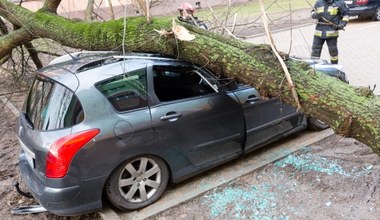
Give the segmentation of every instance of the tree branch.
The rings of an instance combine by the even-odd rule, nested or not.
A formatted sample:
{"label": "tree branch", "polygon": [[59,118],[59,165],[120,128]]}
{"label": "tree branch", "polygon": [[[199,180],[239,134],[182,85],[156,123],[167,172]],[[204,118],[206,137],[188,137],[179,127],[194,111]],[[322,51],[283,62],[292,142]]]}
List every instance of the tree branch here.
{"label": "tree branch", "polygon": [[0,38],[0,59],[1,59],[8,54],[15,48],[22,45],[23,43],[27,42],[36,38],[36,37],[31,35],[25,28],[21,28],[21,29],[16,30]]}
{"label": "tree branch", "polygon": [[206,3],[212,14],[214,18],[223,29],[224,30],[226,31],[228,35],[236,39],[238,38],[228,29],[226,27],[219,19],[215,14],[212,8],[208,3],[206,0]]}
{"label": "tree branch", "polygon": [[1,35],[0,36],[7,35],[9,32],[7,27],[5,23],[1,17],[0,18],[0,31]]}
{"label": "tree branch", "polygon": [[13,24],[18,26],[22,26],[21,22],[20,21],[17,17],[17,16],[13,14],[14,10],[17,9],[21,11],[23,11],[27,14],[29,14],[31,12],[19,6],[17,6],[5,0],[0,0],[0,16],[1,16],[5,19]]}
{"label": "tree branch", "polygon": [[11,54],[10,56],[9,54],[5,56],[0,59],[0,66],[4,64],[6,62],[11,58]]}
{"label": "tree branch", "polygon": [[302,107],[299,100],[298,95],[288,69],[285,63],[282,58],[279,54],[276,47],[275,46],[273,38],[269,29],[269,23],[268,25],[267,15],[262,0],[259,0],[260,7],[262,15],[263,23],[265,30],[265,32],[272,48],[273,53],[275,54],[283,69],[288,83],[292,93],[293,97],[295,100],[297,107],[298,112]]}
{"label": "tree branch", "polygon": [[45,0],[44,3],[43,7],[40,9],[46,11],[57,14],[57,9],[60,4],[62,0]]}
{"label": "tree branch", "polygon": [[43,67],[43,65],[38,56],[38,53],[31,42],[25,42],[23,43],[29,54],[32,60],[38,69]]}

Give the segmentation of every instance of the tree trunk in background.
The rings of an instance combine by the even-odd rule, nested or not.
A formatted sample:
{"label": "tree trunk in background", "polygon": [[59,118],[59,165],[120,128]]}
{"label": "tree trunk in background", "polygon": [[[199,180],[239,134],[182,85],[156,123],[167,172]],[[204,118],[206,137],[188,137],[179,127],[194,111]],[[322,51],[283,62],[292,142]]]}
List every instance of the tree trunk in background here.
{"label": "tree trunk in background", "polygon": [[[279,97],[285,102],[295,105],[290,89],[284,80],[284,73],[268,45],[254,45],[233,39],[229,39],[217,34],[205,31],[195,27],[185,25],[196,38],[190,42],[180,41],[170,36],[160,36],[156,30],[170,30],[172,25],[171,19],[163,19],[153,18],[151,22],[147,23],[144,17],[127,18],[125,41],[125,47],[128,51],[147,52],[158,52],[185,60],[206,67],[214,72],[229,77],[233,77],[244,83],[249,84],[258,89],[263,96],[272,97]],[[375,152],[380,155],[380,98],[369,95],[363,95],[356,89],[334,78],[318,73],[313,72],[306,63],[288,60],[287,65],[294,81],[301,103],[303,112],[330,124],[335,131],[348,137],[352,137],[372,147]],[[66,46],[88,50],[109,50],[115,48],[120,48],[123,38],[123,20],[90,23],[71,21],[55,15],[41,11],[34,13],[14,5],[5,0],[0,0],[0,15],[14,23],[26,27],[32,37],[42,37],[52,39]],[[0,45],[6,45],[5,37],[0,38]],[[0,47],[0,58],[4,56],[3,47]],[[25,32],[25,40],[30,40]]]}
{"label": "tree trunk in background", "polygon": [[44,6],[43,4],[42,10],[47,11],[53,13],[55,13],[56,14],[58,6],[59,6],[62,0],[47,0],[49,1],[44,1]]}
{"label": "tree trunk in background", "polygon": [[144,15],[147,15],[147,6],[146,8],[147,4],[146,5],[145,0],[134,0],[136,1],[135,4],[137,4],[137,5],[140,10],[140,12],[142,11]]}
{"label": "tree trunk in background", "polygon": [[93,18],[92,13],[93,15],[94,5],[94,1],[96,0],[88,0],[87,6],[85,12],[85,21],[90,22],[92,22]]}

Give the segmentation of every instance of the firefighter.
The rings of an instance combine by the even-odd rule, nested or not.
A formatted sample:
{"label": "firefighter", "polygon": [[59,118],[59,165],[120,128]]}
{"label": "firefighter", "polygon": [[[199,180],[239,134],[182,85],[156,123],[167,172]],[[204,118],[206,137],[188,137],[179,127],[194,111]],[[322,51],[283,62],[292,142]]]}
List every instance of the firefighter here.
{"label": "firefighter", "polygon": [[203,21],[198,20],[198,18],[194,16],[195,9],[193,8],[191,4],[187,3],[182,3],[178,9],[179,13],[178,19],[181,21],[197,26],[206,30],[208,29],[206,25],[205,25]]}
{"label": "firefighter", "polygon": [[315,4],[314,8],[311,12],[311,16],[313,19],[317,19],[317,23],[312,46],[312,52],[311,54],[312,58],[319,59],[321,54],[322,48],[325,41],[326,41],[330,55],[330,60],[332,64],[338,64],[338,56],[337,39],[339,35],[339,30],[343,30],[347,23],[349,19],[348,14],[349,10],[347,6],[343,0],[318,0]]}

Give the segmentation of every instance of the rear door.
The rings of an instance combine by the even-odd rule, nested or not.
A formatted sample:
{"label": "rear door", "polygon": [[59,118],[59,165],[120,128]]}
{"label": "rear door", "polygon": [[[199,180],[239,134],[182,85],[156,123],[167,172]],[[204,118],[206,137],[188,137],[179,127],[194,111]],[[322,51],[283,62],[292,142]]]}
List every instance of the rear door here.
{"label": "rear door", "polygon": [[244,134],[244,124],[243,113],[240,104],[232,97],[223,92],[218,91],[216,85],[213,85],[209,82],[193,67],[185,67],[153,66],[154,91],[156,100],[151,108],[152,124],[155,131],[160,139],[160,144],[173,149],[178,153],[178,158],[183,157],[192,164],[198,166],[202,166],[236,156],[242,152],[242,141]]}
{"label": "rear door", "polygon": [[273,141],[295,129],[304,127],[303,115],[290,105],[283,103],[277,98],[263,99],[254,88],[247,86],[241,86],[238,90],[234,92],[242,104],[244,112],[247,133],[246,146],[245,148],[247,151],[252,150],[265,144]]}

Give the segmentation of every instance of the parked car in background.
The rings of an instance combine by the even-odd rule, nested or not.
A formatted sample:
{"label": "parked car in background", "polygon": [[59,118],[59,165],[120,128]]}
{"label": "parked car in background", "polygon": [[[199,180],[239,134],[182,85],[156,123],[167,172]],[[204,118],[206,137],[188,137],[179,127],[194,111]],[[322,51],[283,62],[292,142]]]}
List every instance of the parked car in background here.
{"label": "parked car in background", "polygon": [[307,125],[307,117],[276,98],[262,98],[255,88],[237,83],[231,79],[220,79],[207,69],[176,59],[150,54],[139,54],[117,55],[105,53],[78,53],[56,59],[48,66],[40,70],[34,80],[20,116],[17,131],[21,148],[19,164],[21,175],[36,200],[50,212],[59,215],[74,215],[101,210],[103,194],[115,206],[123,210],[139,209],[155,202],[164,192],[169,182],[176,183],[284,137],[305,129]]}
{"label": "parked car in background", "polygon": [[376,21],[380,21],[380,0],[351,0],[347,1],[348,0],[345,1],[350,10],[349,11],[349,15],[352,16],[357,16],[360,18],[370,18]]}
{"label": "parked car in background", "polygon": [[[300,58],[300,57],[291,56],[290,59],[294,60],[301,61],[308,63],[310,67],[316,71],[319,71],[325,73],[325,74],[336,78],[346,83],[349,83],[345,73],[343,70],[343,66],[338,64],[331,64],[325,59]],[[316,118],[310,117],[308,119],[308,127],[313,130],[320,130],[325,129],[329,127],[329,125],[322,121]]]}
{"label": "parked car in background", "polygon": [[324,73],[327,75],[338,78],[340,80],[346,83],[350,83],[349,82],[345,73],[343,69],[344,69],[342,65],[336,64],[331,64],[325,59],[302,58],[293,56],[289,58],[293,60],[302,61],[308,63],[310,67],[316,71],[319,71]]}

